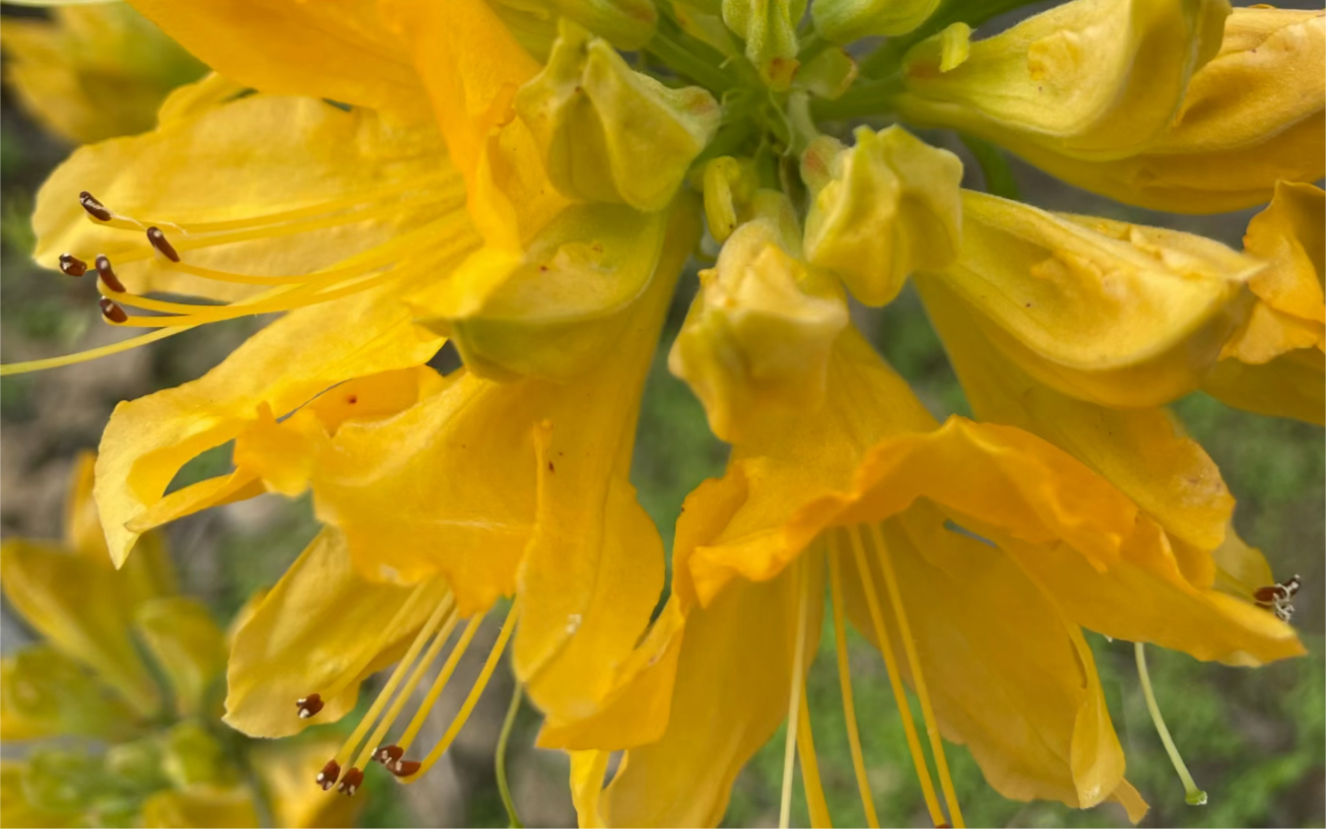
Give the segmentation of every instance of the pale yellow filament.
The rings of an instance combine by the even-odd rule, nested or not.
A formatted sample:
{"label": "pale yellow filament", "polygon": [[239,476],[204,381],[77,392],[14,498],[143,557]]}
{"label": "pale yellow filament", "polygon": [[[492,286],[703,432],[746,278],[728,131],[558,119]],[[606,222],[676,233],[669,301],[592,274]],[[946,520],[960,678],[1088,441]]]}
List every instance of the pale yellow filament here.
{"label": "pale yellow filament", "polygon": [[920,782],[924,799],[934,825],[939,826],[945,822],[913,720],[909,702],[902,684],[899,667],[872,578],[859,524],[850,534],[855,558],[867,604],[880,649],[885,661],[891,685],[903,724],[907,742]]}
{"label": "pale yellow filament", "polygon": [[798,754],[802,775],[803,788],[806,798],[811,827],[815,829],[832,826],[819,772],[804,684],[803,681],[797,721],[798,741]]}
{"label": "pale yellow filament", "polygon": [[789,696],[789,705],[780,808],[779,829],[788,829],[790,822],[792,783],[796,751],[799,714],[805,662],[806,629],[809,610],[808,589],[803,563],[798,559],[792,566],[791,578],[797,598],[797,624]]}
{"label": "pale yellow filament", "polygon": [[432,665],[450,637],[458,622],[459,616],[453,611],[416,665],[405,683],[386,712],[380,719],[370,738],[365,742],[353,765],[358,768],[364,768],[380,745],[385,736],[399,716],[402,709],[412,696],[424,675]]}
{"label": "pale yellow filament", "polygon": [[838,670],[849,743],[856,780],[865,812],[867,824],[872,829],[878,829],[879,824],[871,793],[858,729],[851,683],[844,614],[839,556],[840,552],[837,533],[831,533],[829,563],[832,608],[835,633]]}
{"label": "pale yellow filament", "polygon": [[366,714],[335,756],[336,763],[343,766],[348,762],[355,749],[364,738],[428,640],[437,629],[451,609],[452,600],[449,594],[447,599],[440,603],[426,622],[409,647],[405,655],[397,665],[384,687]]}
{"label": "pale yellow filament", "polygon": [[396,744],[403,752],[408,750],[418,733],[422,728],[432,708],[453,674],[460,660],[468,648],[482,621],[482,615],[477,614],[470,619],[459,640],[453,648],[439,673],[432,683],[428,692],[402,736]]}
{"label": "pale yellow filament", "polygon": [[518,603],[513,603],[499,636],[470,692],[460,710],[439,742],[425,758],[416,773],[402,780],[407,783],[412,782],[428,772],[431,767],[442,757],[468,719],[483,692],[503,653],[512,633],[518,614]]}
{"label": "pale yellow filament", "polygon": [[879,524],[871,524],[872,536],[878,551],[888,593],[899,627],[900,636],[912,675],[914,688],[920,703],[941,786],[943,791],[953,827],[959,829],[965,826],[944,751],[943,744],[926,686],[923,672],[902,599],[888,549]]}

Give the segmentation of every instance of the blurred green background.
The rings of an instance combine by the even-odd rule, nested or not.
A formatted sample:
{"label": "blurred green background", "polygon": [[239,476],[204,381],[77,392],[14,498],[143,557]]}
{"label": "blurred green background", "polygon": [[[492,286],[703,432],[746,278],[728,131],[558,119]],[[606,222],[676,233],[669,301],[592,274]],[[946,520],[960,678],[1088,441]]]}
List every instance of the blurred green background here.
{"label": "blurred green background", "polygon": [[[1201,393],[1178,402],[1176,412],[1216,460],[1238,501],[1235,523],[1245,540],[1264,550],[1278,574],[1303,576],[1294,622],[1310,649],[1310,657],[1253,671],[1211,665],[1152,648],[1148,653],[1159,702],[1193,775],[1212,798],[1205,807],[1189,807],[1146,711],[1129,644],[1090,636],[1114,721],[1128,759],[1128,777],[1152,806],[1144,826],[1321,826],[1326,819],[1326,727],[1323,504],[1326,461],[1321,428],[1235,412]],[[186,333],[165,347],[141,349],[97,362],[0,380],[0,527],[5,535],[57,537],[66,478],[74,452],[93,447],[114,403],[194,378],[212,366],[261,323],[243,320]],[[5,363],[85,348],[117,338],[99,319],[90,285],[30,265],[32,238],[28,220],[36,187],[71,148],[37,128],[6,95],[0,110],[0,343]],[[187,589],[205,600],[224,624],[255,589],[272,584],[316,530],[307,504],[270,496],[186,519],[168,530]],[[666,372],[665,355],[696,286],[693,273],[684,279],[647,387],[632,479],[669,545],[682,498],[705,477],[721,474],[727,448],[709,435],[701,407],[684,385]],[[493,750],[512,686],[503,676],[494,681],[450,756],[423,784],[403,789],[370,774],[364,823],[370,826],[507,825],[493,777]],[[866,762],[883,824],[928,825],[881,660],[860,639],[853,636],[851,659]],[[967,412],[961,392],[915,295],[910,291],[883,310],[854,309],[854,318],[938,417]],[[829,628],[808,685],[816,745],[835,825],[864,823],[848,752]],[[1126,824],[1122,809],[1108,806],[1081,813],[1056,804],[1007,802],[990,791],[964,749],[949,747],[956,785],[970,825],[1085,826]],[[538,716],[526,707],[519,718],[508,758],[515,798],[528,825],[573,825],[563,756],[531,749]],[[1168,226],[1203,234],[1237,247],[1250,213],[1206,217],[1171,216],[1132,209],[1074,190],[1014,161],[1011,168],[1025,199],[1040,206]],[[726,823],[733,826],[774,825],[777,821],[783,738],[780,732],[738,779]],[[206,455],[185,472],[196,479],[224,471],[230,461],[224,448]],[[26,640],[23,627],[6,609],[2,634],[6,650]],[[799,788],[795,794],[794,823],[809,825]],[[965,155],[949,135],[926,136]],[[460,704],[443,699],[442,714]],[[463,664],[458,689],[468,688]],[[977,172],[967,186],[981,186]]]}

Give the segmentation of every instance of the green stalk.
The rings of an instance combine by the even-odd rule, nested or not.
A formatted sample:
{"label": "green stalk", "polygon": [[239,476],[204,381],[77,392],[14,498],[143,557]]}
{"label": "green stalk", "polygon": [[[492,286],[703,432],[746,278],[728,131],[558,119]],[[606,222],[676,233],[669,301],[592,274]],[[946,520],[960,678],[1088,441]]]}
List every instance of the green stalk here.
{"label": "green stalk", "polygon": [[509,707],[502,726],[496,750],[495,763],[496,780],[500,796],[508,816],[509,824],[512,829],[523,829],[524,825],[520,819],[511,794],[506,772],[506,752],[523,696],[523,687],[516,681]]}
{"label": "green stalk", "polygon": [[718,67],[695,55],[680,43],[661,31],[657,31],[644,49],[679,74],[687,77],[715,93],[720,94],[733,88],[735,81]]}
{"label": "green stalk", "polygon": [[1152,719],[1168,755],[1185,788],[1185,800],[1190,805],[1205,805],[1209,799],[1207,793],[1197,787],[1177,749],[1162,716],[1152,688],[1145,656],[1143,643],[1137,642],[1135,646],[1136,661],[1143,693]]}

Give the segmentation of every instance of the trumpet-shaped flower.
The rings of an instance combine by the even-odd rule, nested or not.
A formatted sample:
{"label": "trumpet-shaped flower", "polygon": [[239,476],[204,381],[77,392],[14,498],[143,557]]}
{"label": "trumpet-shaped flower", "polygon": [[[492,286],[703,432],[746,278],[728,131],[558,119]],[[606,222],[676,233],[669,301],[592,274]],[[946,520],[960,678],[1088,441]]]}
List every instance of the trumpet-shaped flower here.
{"label": "trumpet-shaped flower", "polygon": [[[544,717],[542,744],[575,750],[572,786],[585,823],[718,823],[736,770],[787,720],[786,781],[800,755],[814,823],[826,821],[803,686],[827,586],[841,655],[848,618],[882,653],[903,713],[908,683],[922,701],[923,729],[904,712],[904,729],[933,821],[962,822],[942,739],[965,742],[998,792],[1086,807],[1115,798],[1139,814],[1081,628],[1237,664],[1258,664],[1301,652],[1287,618],[1292,589],[1230,529],[1232,499],[1215,465],[1161,406],[1200,387],[1240,404],[1306,418],[1321,357],[1320,191],[1303,182],[1321,173],[1306,149],[1322,111],[1320,78],[1292,63],[1319,46],[1320,16],[1238,12],[1221,0],[1071,0],[988,37],[971,35],[999,4],[767,0],[346,0],[337,3],[132,0],[218,74],[172,95],[152,132],[82,148],[50,178],[37,202],[38,260],[73,277],[94,273],[108,322],[157,330],[90,353],[23,365],[59,365],[239,317],[281,314],[201,378],[118,406],[103,436],[95,493],[111,561],[134,568],[145,533],[184,515],[262,493],[308,494],[322,531],[238,628],[228,662],[227,722],[250,734],[281,737],[354,710],[364,682],[393,665],[384,686],[315,779],[353,795],[373,759],[408,783],[445,754],[509,645],[515,672]],[[734,445],[727,475],[693,492],[678,530],[667,603],[661,541],[629,482],[640,395],[680,277],[694,252],[710,259],[668,361],[703,402],[713,432]],[[1279,196],[1250,228],[1245,253],[1178,231],[1044,210],[963,189],[959,159],[885,119],[911,127],[950,127],[1005,147],[1066,178],[1128,201],[1199,212]],[[848,293],[869,306],[889,303],[913,275],[978,418],[937,424],[849,323]],[[422,725],[493,607],[507,617],[459,714],[431,750],[415,752]],[[175,489],[180,469],[204,451],[231,443],[231,472]],[[449,342],[465,366],[442,374],[432,365]],[[624,749],[629,758],[604,790],[609,751]],[[882,32],[894,39],[872,54],[852,38]],[[872,797],[853,728],[854,761],[865,803]],[[855,719],[844,657],[844,710]],[[849,135],[840,120],[870,119]]]}
{"label": "trumpet-shaped flower", "polygon": [[[992,786],[1012,798],[1051,798],[1082,807],[1118,798],[1135,818],[1145,806],[1123,778],[1124,762],[1080,627],[1184,650],[1200,658],[1250,665],[1303,652],[1291,629],[1254,605],[1190,580],[1180,567],[1166,533],[1117,488],[1062,451],[1020,430],[953,418],[938,429],[899,379],[850,331],[835,350],[829,401],[822,416],[770,421],[767,432],[737,447],[725,478],[706,482],[690,497],[678,528],[672,606],[656,624],[666,632],[644,646],[662,652],[628,676],[617,706],[654,727],[647,740],[602,746],[628,749],[623,765],[596,805],[610,825],[711,824],[721,817],[736,771],[787,717],[790,762],[799,753],[812,821],[825,814],[805,708],[804,673],[815,648],[825,582],[829,581],[850,736],[857,743],[842,632],[845,616],[880,649],[887,664],[924,792],[935,824],[962,822],[939,737],[968,745]],[[936,794],[901,685],[904,679],[918,695],[939,781]],[[572,728],[554,734],[565,745],[579,748],[582,735]],[[869,781],[854,749],[862,798],[870,804]]]}

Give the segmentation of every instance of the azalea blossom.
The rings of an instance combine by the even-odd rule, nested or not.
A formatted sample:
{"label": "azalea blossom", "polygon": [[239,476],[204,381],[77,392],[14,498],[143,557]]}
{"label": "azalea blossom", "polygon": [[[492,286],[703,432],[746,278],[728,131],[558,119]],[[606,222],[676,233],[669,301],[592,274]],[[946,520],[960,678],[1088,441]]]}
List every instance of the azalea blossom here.
{"label": "azalea blossom", "polygon": [[[34,216],[40,263],[96,282],[105,321],[149,333],[89,352],[5,367],[7,372],[49,368],[162,340],[214,321],[280,315],[201,378],[117,406],[101,441],[95,494],[111,560],[127,567],[146,533],[185,514],[265,493],[310,497],[323,530],[237,631],[229,658],[226,721],[249,735],[279,737],[350,712],[370,675],[396,665],[370,709],[314,780],[353,796],[371,759],[412,783],[445,753],[510,643],[513,670],[546,720],[539,744],[573,751],[573,788],[584,824],[714,825],[738,770],[783,721],[789,722],[781,817],[786,826],[797,757],[815,825],[827,823],[803,687],[829,591],[860,796],[872,815],[843,646],[847,619],[882,653],[932,821],[962,825],[943,740],[966,743],[997,792],[1086,808],[1110,799],[1141,815],[1082,630],[1245,666],[1302,653],[1268,562],[1229,528],[1234,503],[1214,463],[1163,407],[1198,388],[1253,411],[1322,423],[1322,166],[1324,14],[1231,8],[1225,0],[1071,0],[987,37],[981,26],[1013,4],[928,0],[467,0],[207,1],[133,0],[134,6],[216,71],[166,100],[154,131],[81,148],[43,186]],[[628,482],[640,396],[674,290],[695,256],[700,286],[667,361],[703,403],[711,430],[734,447],[726,475],[692,492],[678,528],[666,605],[662,541]],[[968,189],[960,157],[917,136],[955,129],[977,150],[991,185],[1001,147],[1069,182],[1131,204],[1197,213],[1271,204],[1250,226],[1244,252],[1181,231],[1042,210],[1016,199]],[[913,282],[966,390],[974,417],[937,423],[853,326],[849,303],[884,306]],[[426,752],[414,741],[485,612],[501,606],[506,623],[458,717]],[[200,453],[233,441],[233,471],[177,490],[170,483]],[[430,362],[450,342],[464,367],[442,374]],[[921,725],[911,720],[907,685],[921,701]],[[604,788],[611,751],[627,752]]]}

